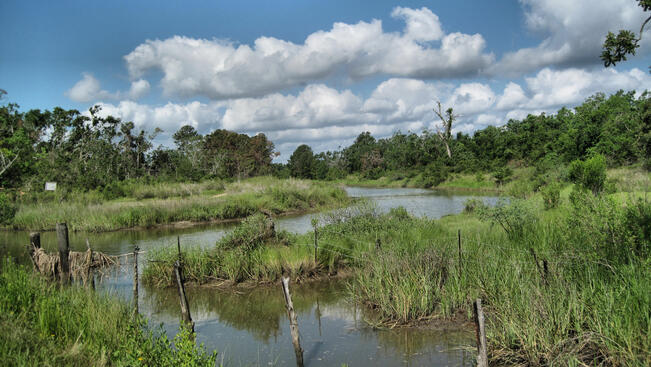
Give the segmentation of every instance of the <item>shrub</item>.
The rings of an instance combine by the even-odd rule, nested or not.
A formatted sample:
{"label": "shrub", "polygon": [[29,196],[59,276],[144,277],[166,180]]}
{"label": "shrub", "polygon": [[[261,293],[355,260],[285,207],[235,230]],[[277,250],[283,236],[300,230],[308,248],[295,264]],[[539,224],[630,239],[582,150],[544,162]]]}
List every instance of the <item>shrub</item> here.
{"label": "shrub", "polygon": [[429,164],[424,170],[422,175],[423,185],[426,189],[427,188],[433,187],[438,185],[446,180],[448,175],[448,170],[446,166],[440,161],[436,161],[436,162]]}
{"label": "shrub", "polygon": [[569,179],[573,182],[589,190],[595,195],[603,191],[606,183],[606,160],[604,156],[600,154],[597,154],[584,161],[576,160],[571,163],[569,169]]}
{"label": "shrub", "polygon": [[473,199],[468,199],[464,204],[464,213],[472,213],[476,211],[481,210],[487,207],[485,203],[481,200],[480,199],[472,198]]}
{"label": "shrub", "polygon": [[494,171],[493,176],[498,186],[500,186],[504,183],[508,181],[508,180],[512,174],[512,170],[507,166],[504,166],[500,167]]}
{"label": "shrub", "polygon": [[526,231],[531,230],[537,219],[531,207],[524,200],[514,199],[508,204],[502,198],[495,207],[484,207],[477,211],[481,220],[490,222],[494,224],[499,224],[504,230],[510,239],[517,239],[522,237]]}
{"label": "shrub", "polygon": [[573,209],[572,214],[568,220],[569,230],[567,234],[572,242],[585,244],[585,250],[586,256],[590,256],[606,263],[611,264],[629,263],[633,258],[640,257],[647,258],[649,254],[649,244],[651,236],[651,204],[641,199],[636,202],[630,202],[625,205],[621,205],[612,198],[607,196],[594,196],[584,191],[577,190],[569,194]]}
{"label": "shrub", "polygon": [[541,191],[544,207],[547,210],[558,207],[560,200],[560,184],[556,183],[550,183],[542,188]]}
{"label": "shrub", "polygon": [[15,205],[7,194],[0,193],[0,224],[9,224],[13,219],[17,210]]}
{"label": "shrub", "polygon": [[116,182],[114,182],[107,185],[103,188],[101,192],[104,199],[107,200],[111,200],[126,196],[125,192],[121,185]]}

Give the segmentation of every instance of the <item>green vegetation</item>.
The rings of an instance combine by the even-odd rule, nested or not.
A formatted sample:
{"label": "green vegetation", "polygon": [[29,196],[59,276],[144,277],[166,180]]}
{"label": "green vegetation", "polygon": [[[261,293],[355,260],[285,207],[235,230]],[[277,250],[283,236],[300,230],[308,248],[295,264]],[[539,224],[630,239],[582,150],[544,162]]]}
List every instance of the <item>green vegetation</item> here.
{"label": "green vegetation", "polygon": [[4,331],[0,335],[0,353],[4,365],[17,366],[53,365],[60,366],[215,366],[216,353],[208,354],[202,346],[196,347],[193,334],[186,328],[182,328],[173,341],[169,341],[161,329],[155,332],[148,330],[146,322],[139,317],[135,317],[129,305],[125,302],[76,287],[61,287],[37,276],[28,268],[18,267],[10,259],[3,261],[0,273],[0,325]]}
{"label": "green vegetation", "polygon": [[[104,231],[135,227],[147,227],[183,221],[199,222],[206,221],[241,219],[263,209],[276,214],[336,207],[348,203],[348,197],[343,189],[322,183],[291,179],[281,180],[269,177],[259,177],[226,184],[219,182],[206,182],[194,184],[162,184],[142,185],[120,184],[117,189],[128,193],[134,197],[105,202],[100,198],[89,193],[74,201],[57,202],[52,200],[46,204],[44,199],[36,203],[25,203],[20,205],[14,218],[6,227],[14,229],[46,230],[54,228],[57,222],[66,221],[71,230]],[[51,193],[54,199],[58,194]]]}
{"label": "green vegetation", "polygon": [[[529,192],[525,199],[511,198],[491,208],[478,201],[468,203],[466,213],[435,220],[413,218],[402,208],[380,215],[371,207],[360,207],[323,215],[318,222],[318,261],[314,263],[313,233],[298,235],[270,232],[270,222],[262,215],[249,218],[242,226],[210,248],[189,250],[183,254],[189,280],[199,283],[229,280],[229,284],[249,280],[265,282],[276,280],[284,273],[303,278],[345,271],[352,277],[349,283],[349,296],[373,310],[370,322],[387,326],[406,325],[444,318],[471,318],[473,299],[482,298],[487,312],[490,360],[505,365],[581,365],[648,365],[651,292],[651,203],[642,197],[651,178],[646,171],[630,168],[615,170],[608,180],[611,186],[628,192],[594,194],[577,184],[544,186],[540,193]],[[153,260],[145,271],[145,281],[161,286],[173,284],[170,268],[177,254],[172,249],[149,255]],[[457,229],[462,232],[462,256],[458,254]],[[527,178],[535,177],[535,170],[529,169]]]}
{"label": "green vegetation", "polygon": [[[308,146],[299,146],[292,156],[292,171],[275,166],[275,174],[324,180],[341,180],[352,184],[359,183],[370,186],[384,186],[464,188],[500,190],[509,191],[503,187],[516,178],[518,171],[524,168],[534,168],[536,181],[533,190],[564,177],[558,177],[558,173],[577,160],[592,162],[593,157],[603,157],[603,162],[594,162],[612,168],[639,163],[649,168],[651,153],[651,96],[646,92],[637,97],[634,92],[620,92],[607,97],[603,94],[596,94],[572,110],[563,107],[555,114],[530,115],[522,120],[511,120],[501,127],[489,126],[470,135],[459,133],[454,136],[442,135],[426,130],[419,134],[398,132],[389,138],[376,139],[368,132],[361,133],[353,144],[339,151],[314,154]],[[471,185],[458,178],[479,177]],[[441,120],[448,122],[452,115],[451,114]],[[295,169],[300,161],[301,169]]]}

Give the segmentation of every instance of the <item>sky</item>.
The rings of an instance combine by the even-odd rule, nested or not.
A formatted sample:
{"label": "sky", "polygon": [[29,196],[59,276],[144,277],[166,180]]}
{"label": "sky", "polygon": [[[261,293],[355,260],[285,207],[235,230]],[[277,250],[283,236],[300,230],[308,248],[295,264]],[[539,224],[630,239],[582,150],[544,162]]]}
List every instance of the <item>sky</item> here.
{"label": "sky", "polygon": [[137,128],[151,131],[157,127],[163,130],[156,143],[171,146],[171,135],[183,125],[193,125],[202,135],[221,128],[251,135],[263,133],[275,143],[279,162],[286,161],[299,144],[308,144],[317,152],[349,146],[359,134],[368,130],[377,138],[389,137],[399,131],[420,133],[425,129],[436,130],[440,122],[433,110],[439,100],[444,110],[451,106],[459,117],[452,131],[470,133],[490,125],[501,126],[511,119],[521,119],[530,114],[553,113],[563,106],[573,108],[598,91],[609,94],[622,89],[640,92],[651,88],[651,31],[646,30],[636,55],[606,70],[598,55],[608,30],[630,29],[638,31],[646,16],[635,0],[580,0],[338,1],[285,0],[209,1],[125,1],[29,1],[3,0],[0,4],[0,88],[8,91],[2,102],[17,103],[23,111],[58,107],[87,111],[93,104],[102,106],[102,113],[133,122]]}

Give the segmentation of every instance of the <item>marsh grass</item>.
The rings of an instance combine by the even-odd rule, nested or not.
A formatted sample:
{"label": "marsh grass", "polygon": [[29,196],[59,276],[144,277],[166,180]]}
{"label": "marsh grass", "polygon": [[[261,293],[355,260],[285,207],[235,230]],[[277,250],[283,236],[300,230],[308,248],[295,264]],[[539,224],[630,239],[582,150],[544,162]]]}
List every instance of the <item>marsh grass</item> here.
{"label": "marsh grass", "polygon": [[3,260],[0,272],[0,325],[4,331],[0,335],[0,353],[3,365],[14,366],[108,366],[119,365],[127,366],[178,365],[215,366],[216,353],[207,354],[202,347],[197,348],[188,330],[182,329],[171,343],[161,330],[155,332],[148,330],[146,322],[139,317],[135,317],[127,303],[115,298],[75,287],[61,287],[35,275],[30,269],[17,266],[10,260]]}
{"label": "marsh grass", "polygon": [[[67,222],[72,231],[106,231],[137,227],[148,227],[184,221],[199,222],[239,219],[246,217],[262,209],[268,210],[276,214],[336,207],[348,203],[348,197],[343,189],[322,183],[291,179],[281,180],[268,177],[260,177],[229,184],[221,194],[214,194],[209,184],[194,184],[193,190],[204,190],[188,196],[162,199],[126,200],[122,199],[99,203],[66,202],[56,203],[51,202],[21,205],[13,221],[8,227],[12,229],[52,230],[58,222]],[[183,188],[182,184],[172,184],[175,191]],[[163,187],[155,189],[162,191]]]}

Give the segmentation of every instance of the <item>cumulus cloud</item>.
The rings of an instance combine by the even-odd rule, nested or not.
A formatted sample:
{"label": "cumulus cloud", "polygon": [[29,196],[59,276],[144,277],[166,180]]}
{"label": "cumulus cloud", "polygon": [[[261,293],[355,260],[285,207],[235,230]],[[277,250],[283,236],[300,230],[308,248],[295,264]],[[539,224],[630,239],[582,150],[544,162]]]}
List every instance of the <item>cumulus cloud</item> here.
{"label": "cumulus cloud", "polygon": [[[569,107],[583,102],[585,98],[598,92],[613,93],[619,90],[635,90],[640,92],[651,86],[651,75],[636,68],[626,72],[619,72],[613,69],[603,69],[592,71],[574,68],[562,70],[554,70],[545,68],[532,77],[525,78],[526,86],[529,96],[522,98],[522,95],[516,97],[516,102],[509,106],[506,102],[497,106],[504,108],[536,110],[554,108],[565,106]],[[510,99],[514,101],[511,96],[519,92],[512,92],[520,86],[511,82],[505,89],[504,93],[500,98],[500,102]]]}
{"label": "cumulus cloud", "polygon": [[[646,16],[636,2],[628,0],[519,0],[524,8],[525,24],[528,30],[544,38],[536,47],[525,48],[505,54],[501,60],[491,68],[490,72],[500,75],[522,74],[550,66],[566,67],[600,63],[601,46],[609,30],[630,29],[637,31]],[[648,52],[650,43],[646,34],[641,52]]]}
{"label": "cumulus cloud", "polygon": [[74,86],[65,93],[67,97],[77,102],[86,103],[91,101],[104,99],[111,95],[110,93],[101,89],[100,83],[91,73],[83,73],[81,80],[77,82]]}
{"label": "cumulus cloud", "polygon": [[525,79],[522,84],[509,82],[501,92],[493,90],[489,85],[480,83],[462,83],[457,85],[403,78],[393,78],[380,83],[366,99],[348,90],[338,90],[321,84],[309,85],[295,94],[272,94],[259,98],[249,98],[207,103],[193,102],[182,104],[169,103],[161,106],[151,106],[125,100],[117,104],[102,104],[102,113],[133,121],[138,127],[150,130],[158,126],[171,134],[187,123],[205,134],[219,127],[249,134],[264,133],[274,142],[281,153],[280,160],[286,160],[297,145],[308,143],[316,151],[330,150],[349,145],[360,132],[369,131],[378,138],[387,137],[398,131],[420,132],[426,128],[433,129],[440,123],[431,108],[440,100],[444,108],[451,107],[460,116],[452,131],[470,133],[489,124],[501,125],[510,119],[522,119],[529,114],[552,113],[562,106],[572,107],[581,103],[589,96],[597,92],[613,93],[620,89],[641,91],[651,84],[651,75],[639,69],[622,72],[613,69],[590,71],[579,69],[556,70],[545,69]]}
{"label": "cumulus cloud", "polygon": [[87,103],[92,101],[105,100],[118,100],[122,99],[137,100],[149,93],[150,89],[150,85],[148,81],[143,79],[139,79],[132,82],[128,92],[119,92],[112,93],[102,89],[99,81],[90,73],[84,72],[86,73],[82,73],[82,79],[77,82],[73,87],[64,93],[69,98],[74,101],[82,103]]}
{"label": "cumulus cloud", "polygon": [[238,45],[222,40],[197,39],[177,36],[162,40],[148,40],[134,49],[125,59],[131,78],[140,78],[150,70],[159,70],[164,74],[160,84],[167,96],[206,96],[213,99],[222,99],[259,96],[322,79],[339,72],[353,79],[382,74],[397,76],[425,78],[444,78],[476,75],[494,61],[494,55],[485,52],[485,41],[480,34],[444,33],[438,17],[427,8],[415,9],[398,7],[393,10],[392,16],[405,20],[404,32],[385,32],[379,19],[368,22],[361,21],[355,24],[335,23],[329,31],[318,31],[307,36],[303,45],[271,37],[260,37],[251,45]]}
{"label": "cumulus cloud", "polygon": [[100,116],[112,116],[120,118],[125,121],[133,121],[136,128],[150,131],[160,127],[167,135],[172,134],[178,130],[182,125],[190,125],[196,128],[199,132],[204,133],[211,131],[220,126],[223,107],[221,103],[211,103],[207,104],[196,101],[184,104],[167,103],[161,106],[154,106],[142,104],[131,101],[122,101],[117,104],[105,103],[97,103],[101,107]]}

